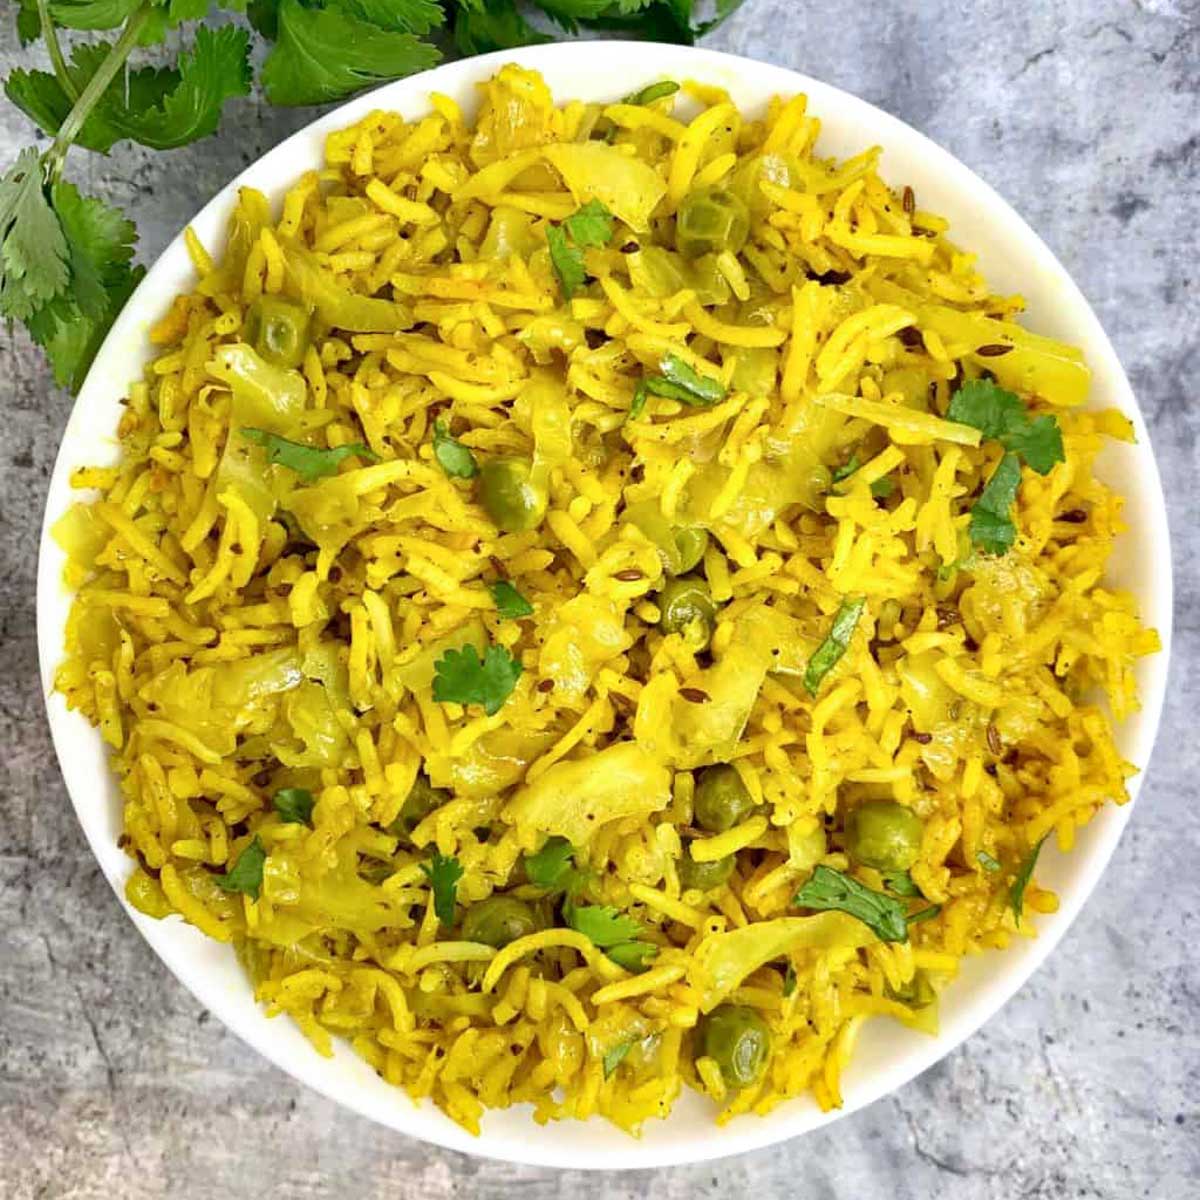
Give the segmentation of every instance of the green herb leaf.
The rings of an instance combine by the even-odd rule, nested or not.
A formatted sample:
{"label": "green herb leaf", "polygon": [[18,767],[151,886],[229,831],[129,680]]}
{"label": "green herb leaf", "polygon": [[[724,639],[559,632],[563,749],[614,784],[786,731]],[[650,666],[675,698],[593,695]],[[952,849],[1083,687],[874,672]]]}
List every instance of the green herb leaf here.
{"label": "green herb leaf", "polygon": [[16,26],[19,40],[22,46],[26,46],[35,41],[41,36],[41,29],[39,16],[36,5],[36,0],[18,0],[16,19]]}
{"label": "green herb leaf", "polygon": [[647,969],[649,961],[658,954],[658,947],[652,943],[641,941],[627,941],[605,949],[606,956],[618,965],[633,973],[639,973]]}
{"label": "green herb leaf", "polygon": [[969,532],[972,542],[985,553],[1001,555],[1007,553],[1015,541],[1016,529],[1011,513],[1020,483],[1020,467],[1017,455],[1010,452],[1003,457],[971,510]]}
{"label": "green herb leaf", "polygon": [[25,321],[66,288],[70,278],[68,244],[59,220],[46,194],[42,165],[37,151],[31,148],[21,151],[16,162],[0,179],[0,315]]}
{"label": "green herb leaf", "polygon": [[212,877],[215,883],[224,891],[251,895],[254,899],[258,899],[262,884],[264,865],[267,856],[260,837],[256,834],[243,850],[232,867],[228,868],[225,874]]}
{"label": "green herb leaf", "polygon": [[447,475],[456,478],[470,478],[476,475],[478,471],[477,463],[471,451],[450,434],[444,422],[438,420],[434,422],[433,437],[433,449],[435,457]]}
{"label": "green herb leaf", "polygon": [[882,877],[885,887],[894,894],[903,897],[920,897],[922,893],[908,871],[882,872]]}
{"label": "green herb leaf", "polygon": [[568,300],[572,299],[575,293],[584,286],[587,276],[584,264],[583,251],[569,242],[566,233],[560,226],[548,225],[546,229],[546,235],[552,266],[558,278],[563,295]]}
{"label": "green herb leaf", "polygon": [[455,857],[446,857],[435,850],[429,863],[420,863],[420,869],[429,881],[433,891],[435,912],[441,925],[451,926],[454,922],[457,886],[464,873],[463,868]]}
{"label": "green herb leaf", "polygon": [[883,893],[872,890],[850,876],[824,865],[818,865],[810,878],[796,894],[793,901],[796,905],[820,911],[836,910],[844,912],[868,925],[883,942],[905,942],[908,937],[905,909],[899,901]]}
{"label": "green herb leaf", "polygon": [[600,201],[593,199],[585,204],[564,220],[563,225],[576,245],[585,248],[600,248],[607,245],[612,239],[614,219],[612,214]]}
{"label": "green herb leaf", "polygon": [[633,398],[625,420],[636,420],[641,417],[645,409],[649,393],[645,379],[641,379],[636,386]]}
{"label": "green herb leaf", "polygon": [[575,849],[567,839],[560,836],[551,836],[535,854],[525,856],[524,863],[527,877],[533,885],[549,890],[558,890],[566,887],[575,873],[573,862]]}
{"label": "green herb leaf", "polygon": [[813,653],[806,667],[804,678],[804,686],[811,696],[815,697],[824,678],[844,655],[866,604],[864,597],[851,597],[844,600],[834,617],[828,634]]}
{"label": "green herb leaf", "polygon": [[636,940],[642,932],[642,927],[637,921],[623,914],[613,906],[580,906],[564,903],[563,914],[569,926],[588,937],[598,948],[607,949]]}
{"label": "green herb leaf", "polygon": [[831,476],[831,483],[836,484],[844,481],[852,476],[862,465],[856,452],[851,457],[848,462],[832,471]]}
{"label": "green herb leaf", "polygon": [[142,0],[54,0],[50,5],[50,13],[55,23],[66,28],[91,31],[113,29],[121,25],[139,6]]}
{"label": "green herb leaf", "polygon": [[349,6],[356,15],[382,29],[407,32],[422,35],[427,34],[443,25],[445,20],[445,14],[437,0],[347,0]]}
{"label": "green herb leaf", "polygon": [[[246,32],[229,25],[215,30],[203,26],[197,29],[192,50],[180,56],[177,68],[144,68],[116,78],[93,108],[74,142],[100,152],[108,152],[116,142],[126,138],[155,149],[174,149],[215,133],[226,100],[250,93],[249,39]],[[39,71],[13,71],[6,83],[6,95],[48,134],[56,133],[74,104],[54,75]],[[111,44],[102,42],[76,46],[67,71],[77,91],[82,91],[112,50]]]}
{"label": "green herb leaf", "polygon": [[459,649],[448,649],[435,664],[435,677],[433,683],[433,698],[439,702],[454,702],[462,704],[481,704],[488,716],[497,713],[513,690],[522,672],[522,664],[504,647],[489,646],[481,660],[474,645],[469,644]]}
{"label": "green herb leaf", "polygon": [[906,920],[909,926],[932,919],[939,915],[942,909],[941,905],[935,904],[927,907],[915,913],[911,913],[907,915]]}
{"label": "green herb leaf", "polygon": [[785,998],[791,996],[795,991],[797,984],[797,976],[793,964],[789,962],[786,969],[783,982],[782,993]]}
{"label": "green herb leaf", "polygon": [[976,860],[985,872],[994,873],[1001,871],[1002,865],[998,860],[986,852],[981,850],[976,853]]}
{"label": "green herb leaf", "polygon": [[631,105],[645,106],[674,94],[680,90],[680,86],[677,82],[670,80],[665,80],[647,86],[640,90],[624,97],[622,102]]}
{"label": "green herb leaf", "polygon": [[870,484],[870,492],[873,497],[883,499],[888,497],[893,493],[895,486],[894,481],[890,478],[886,476],[875,481]]}
{"label": "green herb leaf", "polygon": [[277,40],[263,67],[260,78],[270,103],[286,106],[313,104],[342,99],[365,87],[405,76],[432,66],[442,58],[436,47],[407,32],[384,29],[356,15],[355,6],[345,0],[327,0],[322,8],[307,8],[298,0],[280,0],[276,16]]}
{"label": "green herb leaf", "polygon": [[985,438],[999,441],[1007,451],[1018,455],[1023,461],[1040,474],[1046,475],[1056,463],[1065,461],[1061,430],[1055,417],[1047,414],[1031,418],[1026,406],[1016,394],[1000,387],[991,380],[977,379],[965,383],[953,397],[947,412],[947,419],[978,428]]}
{"label": "green herb leaf", "polygon": [[348,457],[357,456],[372,462],[379,461],[378,456],[367,447],[358,442],[327,449],[313,447],[292,441],[262,429],[243,427],[239,432],[248,440],[267,449],[268,462],[281,465],[293,471],[307,484],[315,483],[320,478],[336,474],[340,463]]}
{"label": "green herb leaf", "polygon": [[518,619],[533,615],[534,608],[523,595],[508,581],[500,580],[489,584],[489,588],[499,615],[505,619]]}
{"label": "green herb leaf", "polygon": [[272,805],[285,823],[310,825],[315,800],[311,792],[302,788],[285,788],[276,792],[272,799]]}
{"label": "green herb leaf", "polygon": [[608,1050],[602,1057],[604,1079],[608,1079],[628,1054],[634,1045],[634,1040],[619,1043]]}
{"label": "green herb leaf", "polygon": [[647,376],[644,381],[647,392],[676,400],[693,407],[707,407],[724,398],[727,393],[724,385],[709,376],[700,374],[678,356],[667,352],[660,364],[662,376]]}
{"label": "green herb leaf", "polygon": [[1049,836],[1048,832],[1036,843],[1019,867],[1010,889],[1010,901],[1018,928],[1023,915],[1024,897],[1026,889],[1032,877],[1042,847]]}
{"label": "green herb leaf", "polygon": [[455,17],[454,38],[457,49],[464,55],[473,55],[522,46],[547,43],[552,39],[533,28],[519,12],[513,0],[470,0],[459,8]]}

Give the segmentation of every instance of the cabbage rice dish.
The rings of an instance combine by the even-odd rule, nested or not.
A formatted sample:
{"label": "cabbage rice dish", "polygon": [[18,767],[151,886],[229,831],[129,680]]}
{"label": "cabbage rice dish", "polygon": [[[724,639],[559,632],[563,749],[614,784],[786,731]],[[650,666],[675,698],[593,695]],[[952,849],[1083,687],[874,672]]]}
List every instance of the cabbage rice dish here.
{"label": "cabbage rice dish", "polygon": [[1090,374],[1079,352],[1020,325],[1021,297],[995,295],[913,189],[881,180],[876,147],[840,163],[820,155],[820,123],[798,95],[748,115],[704,82],[655,81],[610,105],[555,100],[538,74],[508,65],[484,86],[474,122],[442,95],[414,122],[381,110],[327,139],[325,168],[299,177],[276,203],[243,188],[219,255],[188,236],[198,279],[150,331],[157,355],[124,404],[117,463],[75,472],[81,499],[57,526],[75,598],[56,686],[108,742],[122,797],[129,903],[155,918],[174,914],[236,949],[262,1005],[297,1022],[322,1054],[342,1037],[384,1078],[476,1132],[486,1109],[528,1103],[537,1121],[601,1115],[633,1133],[690,1087],[709,1096],[718,1122],[807,1093],[830,1109],[863,1022],[882,1016],[936,1035],[939,998],[965,956],[1002,950],[1057,906],[1034,872],[1047,837],[1064,851],[1100,806],[1128,799],[1111,725],[1136,707],[1133,665],[1159,643],[1104,575],[1122,506],[1091,470],[1105,440],[1133,436],[1125,416],[1087,408]]}

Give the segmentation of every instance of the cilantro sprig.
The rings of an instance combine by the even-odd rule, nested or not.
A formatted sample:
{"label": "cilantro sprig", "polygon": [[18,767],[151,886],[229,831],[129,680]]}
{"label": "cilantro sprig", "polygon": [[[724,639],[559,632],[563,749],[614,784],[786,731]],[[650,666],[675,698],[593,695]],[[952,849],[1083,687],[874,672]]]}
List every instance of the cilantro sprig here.
{"label": "cilantro sprig", "polygon": [[489,645],[481,658],[474,644],[468,644],[460,649],[449,648],[435,664],[435,677],[433,681],[433,697],[435,701],[482,705],[486,714],[491,716],[498,712],[514,689],[523,669],[522,664],[505,647]]}
{"label": "cilantro sprig", "polygon": [[1010,549],[1016,538],[1016,527],[1011,515],[1019,487],[1022,461],[1039,474],[1046,476],[1056,463],[1065,461],[1062,433],[1056,418],[1048,413],[1032,417],[1019,396],[986,379],[977,379],[965,383],[953,397],[947,411],[947,419],[979,429],[985,438],[999,442],[1006,452],[971,510],[969,532],[973,544],[987,553],[1002,555]]}
{"label": "cilantro sprig", "polygon": [[506,580],[497,580],[488,585],[498,614],[505,619],[519,619],[533,615],[534,608],[515,586]]}
{"label": "cilantro sprig", "polygon": [[284,788],[276,792],[272,798],[272,805],[284,823],[304,824],[311,825],[312,813],[315,806],[315,799],[309,790],[302,788]]}
{"label": "cilantro sprig", "polygon": [[434,424],[432,441],[434,456],[447,476],[454,478],[473,478],[478,472],[477,463],[471,450],[452,436],[444,422],[438,419]]}
{"label": "cilantro sprig", "polygon": [[1043,846],[1050,834],[1046,834],[1034,845],[1019,867],[1010,888],[1010,901],[1016,924],[1019,928],[1023,916],[1025,891],[1032,878],[1037,861]]}
{"label": "cilantro sprig", "polygon": [[371,462],[378,462],[378,455],[360,443],[351,443],[332,448],[312,447],[257,428],[248,427],[239,430],[244,438],[266,449],[269,463],[281,465],[295,472],[305,484],[313,484],[320,478],[336,474],[339,466],[345,458],[356,456]]}
{"label": "cilantro sprig", "polygon": [[[50,71],[25,64],[10,73],[4,86],[7,98],[52,140],[44,151],[28,146],[0,176],[0,317],[24,322],[59,384],[77,392],[108,329],[145,272],[133,263],[136,230],[120,211],[63,181],[67,153],[73,145],[104,154],[127,140],[159,152],[182,147],[216,132],[227,103],[249,94],[252,85],[251,40],[256,36],[268,44],[258,80],[269,103],[288,106],[340,101],[361,90],[433,66],[450,42],[464,55],[550,41],[525,19],[518,0],[21,0],[10,6],[22,45],[44,44]],[[570,34],[583,27],[630,31],[658,41],[692,42],[737,8],[741,0],[718,0],[715,21],[701,20],[695,0],[533,0],[534,6]],[[590,205],[563,224],[572,258],[599,236],[596,211]],[[130,66],[131,55],[169,40],[184,48],[166,65]],[[642,90],[638,103],[667,94],[663,82]],[[65,29],[82,35],[65,55],[58,36]],[[222,9],[229,13],[215,29],[196,24]]]}
{"label": "cilantro sprig", "polygon": [[266,858],[266,852],[260,837],[256,834],[239,855],[236,861],[229,867],[224,875],[219,875],[212,877],[219,888],[227,892],[246,894],[257,900],[260,894]]}
{"label": "cilantro sprig", "polygon": [[568,301],[584,286],[587,276],[583,251],[588,248],[599,248],[607,245],[613,235],[613,215],[600,201],[592,199],[558,225],[548,225],[546,233],[552,266],[558,278],[564,296]]}
{"label": "cilantro sprig", "polygon": [[430,884],[433,893],[434,909],[440,923],[445,926],[453,926],[457,894],[457,886],[464,873],[462,866],[454,856],[444,856],[439,852],[435,851],[428,863],[421,863],[420,868]]}
{"label": "cilantro sprig", "polygon": [[829,632],[810,657],[803,679],[804,685],[810,696],[815,697],[825,677],[845,654],[865,606],[865,597],[851,597],[842,602],[832,621]]}
{"label": "cilantro sprig", "polygon": [[649,960],[657,954],[658,948],[652,943],[640,940],[644,931],[642,925],[634,919],[625,915],[612,905],[579,905],[569,898],[563,905],[563,916],[568,926],[587,937],[613,961],[627,970],[638,972],[645,969]]}
{"label": "cilantro sprig", "polygon": [[[908,928],[911,918],[907,917],[904,905],[896,898],[869,888],[851,876],[824,865],[818,865],[810,878],[795,895],[793,904],[818,911],[842,911],[868,925],[883,942],[903,942],[908,940]],[[919,914],[919,919],[929,919]]]}

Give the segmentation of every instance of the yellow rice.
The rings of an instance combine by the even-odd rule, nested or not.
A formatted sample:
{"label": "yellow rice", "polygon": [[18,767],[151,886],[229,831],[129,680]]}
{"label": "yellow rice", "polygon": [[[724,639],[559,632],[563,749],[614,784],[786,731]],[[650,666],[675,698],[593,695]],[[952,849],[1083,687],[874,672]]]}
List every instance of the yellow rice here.
{"label": "yellow rice", "polygon": [[[384,1077],[475,1131],[486,1108],[531,1103],[537,1121],[601,1114],[634,1133],[647,1117],[664,1117],[684,1084],[708,1094],[721,1121],[809,1092],[824,1109],[840,1104],[840,1075],[866,1017],[887,1014],[935,1033],[936,1015],[894,999],[920,969],[940,990],[964,956],[1004,948],[1034,923],[1015,924],[1008,893],[1019,863],[1046,832],[1065,850],[1100,806],[1128,798],[1110,724],[1136,708],[1133,660],[1158,648],[1127,595],[1105,586],[1103,569],[1121,525],[1121,500],[1091,474],[1105,438],[1131,436],[1120,414],[1083,409],[1089,376],[1078,352],[1023,330],[1020,297],[994,295],[939,219],[877,176],[875,148],[843,163],[822,159],[804,96],[774,101],[760,119],[740,114],[718,88],[695,85],[649,106],[553,103],[539,76],[508,66],[486,86],[475,126],[444,96],[416,122],[381,110],[327,139],[325,168],[301,177],[275,212],[260,193],[243,190],[222,255],[187,237],[199,281],[171,304],[150,335],[162,353],[127,398],[117,467],[78,471],[75,484],[94,493],[59,526],[77,591],[56,686],[103,732],[123,794],[130,902],[157,918],[173,913],[236,947],[267,1010],[292,1016],[323,1054],[342,1036]],[[548,833],[517,799],[632,738],[650,760],[675,765],[662,807],[599,819],[579,847],[603,901],[638,919],[659,949],[645,974],[630,974],[571,929],[549,929],[494,951],[439,926],[422,863],[434,849],[461,862],[460,906],[522,883],[520,862]],[[691,831],[695,774],[668,745],[683,699],[746,651],[744,631],[777,616],[805,635],[792,654],[807,655],[846,595],[868,600],[858,633],[815,699],[787,672],[757,673],[747,722],[729,753],[760,811],[735,829],[692,841],[696,861],[738,855],[730,882],[711,893],[682,890],[674,863]],[[212,368],[218,347],[239,344],[246,306],[263,294],[292,293],[301,258],[337,287],[313,344],[288,382],[304,409],[289,436],[326,447],[365,442],[379,462],[351,456],[336,475],[304,489],[277,467],[270,503],[218,480],[233,418],[229,376]],[[909,804],[925,824],[914,880],[941,913],[888,945],[840,913],[800,918],[790,900],[812,868],[801,847],[825,829],[820,862],[847,870],[840,825],[848,806],[872,796]],[[970,498],[999,457],[975,430],[943,419],[953,386],[986,370],[1061,422],[1067,460],[1044,477],[1023,472],[1014,550],[962,569]],[[537,388],[566,401],[572,440],[551,469],[547,519],[532,533],[500,534],[465,481],[447,478],[430,453],[435,416],[478,456],[541,453]],[[746,249],[717,260],[725,295],[649,292],[625,249],[671,244],[674,208],[692,186],[750,178],[754,217]],[[661,558],[622,514],[644,500],[707,526],[713,535],[701,568],[721,609],[710,664],[657,626]],[[481,635],[518,655],[525,673],[498,714],[433,701],[429,686],[438,645]],[[727,998],[758,1008],[771,1027],[774,1052],[763,1082],[735,1092],[692,1037],[702,1011]],[[548,260],[544,230],[595,194],[623,219],[610,246],[586,251],[592,285],[564,304]],[[729,390],[708,410],[652,396],[643,418],[625,423],[637,380],[670,351]],[[581,181],[563,166],[578,145],[647,165],[659,185],[650,196],[615,195],[607,171]],[[388,833],[421,767],[454,796],[405,838]],[[213,883],[256,835],[268,852],[260,898],[224,892]],[[347,295],[387,302],[392,327],[352,333],[336,325]],[[485,585],[500,574],[536,606],[532,621],[500,620]],[[290,785],[317,796],[312,826],[281,823],[269,798]],[[716,988],[713,964],[734,947],[754,961],[729,990]],[[854,449],[865,465],[831,490],[828,472]],[[1031,882],[1026,914],[1053,912],[1056,896]],[[887,477],[895,494],[879,505],[868,486]],[[607,1076],[605,1055],[634,1046]]]}

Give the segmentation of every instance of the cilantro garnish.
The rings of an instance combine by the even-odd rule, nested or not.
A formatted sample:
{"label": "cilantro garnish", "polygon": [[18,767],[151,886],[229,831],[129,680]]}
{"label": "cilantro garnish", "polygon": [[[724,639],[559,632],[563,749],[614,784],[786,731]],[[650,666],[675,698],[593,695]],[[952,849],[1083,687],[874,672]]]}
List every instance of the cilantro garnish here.
{"label": "cilantro garnish", "polygon": [[563,904],[563,915],[568,926],[585,935],[613,961],[627,970],[637,972],[645,969],[648,960],[658,954],[657,946],[640,940],[643,930],[639,922],[621,913],[612,905],[597,906],[577,905],[569,901]]}
{"label": "cilantro garnish", "polygon": [[797,984],[797,975],[793,965],[790,961],[786,968],[782,988],[782,994],[785,998],[791,996],[795,991]]}
{"label": "cilantro garnish", "polygon": [[626,104],[644,106],[677,93],[680,89],[680,85],[676,82],[671,80],[665,80],[647,86],[639,91],[630,94],[624,97],[622,102]]}
{"label": "cilantro garnish", "polygon": [[234,864],[224,874],[212,877],[219,888],[228,892],[248,894],[257,900],[261,889],[264,865],[267,856],[260,837],[256,834],[243,850]]}
{"label": "cilantro garnish", "polygon": [[507,580],[497,580],[488,585],[498,613],[504,619],[518,619],[532,615],[534,611],[533,607],[525,597]]}
{"label": "cilantro garnish", "polygon": [[479,469],[471,450],[451,436],[447,427],[441,420],[434,422],[433,435],[433,449],[435,457],[447,475],[456,478],[473,478]]}
{"label": "cilantro garnish", "polygon": [[634,1041],[626,1041],[617,1044],[604,1053],[602,1061],[604,1078],[608,1079],[628,1054],[634,1045]]}
{"label": "cilantro garnish", "polygon": [[1031,879],[1041,850],[1049,834],[1047,833],[1036,843],[1019,867],[1010,889],[1010,901],[1014,914],[1018,928],[1022,920],[1025,893],[1027,886]]}
{"label": "cilantro garnish", "polygon": [[[668,352],[660,362],[661,375],[647,376],[643,381],[645,392],[672,399],[693,407],[707,407],[724,398],[727,393],[724,385],[709,376],[700,374],[676,354]],[[641,407],[646,403],[643,396]],[[637,416],[631,409],[631,416]]]}
{"label": "cilantro garnish", "polygon": [[845,653],[866,603],[864,597],[853,597],[843,601],[835,615],[829,632],[814,652],[807,665],[804,676],[804,686],[811,696],[815,697],[822,681]]}
{"label": "cilantro garnish", "polygon": [[908,871],[893,871],[882,873],[882,879],[886,888],[896,895],[903,897],[918,897],[922,895],[921,891],[914,881]]}
{"label": "cilantro garnish", "polygon": [[326,449],[313,447],[292,441],[265,430],[254,428],[242,428],[240,432],[244,438],[266,449],[268,462],[281,465],[293,471],[307,484],[313,484],[320,478],[336,474],[340,463],[348,457],[357,456],[372,462],[378,462],[378,456],[365,445],[354,443]]}
{"label": "cilantro garnish", "polygon": [[552,266],[558,278],[564,296],[568,301],[583,286],[587,277],[584,261],[583,249],[606,246],[613,234],[613,216],[599,200],[591,200],[562,222],[561,226],[549,225],[546,231]]}
{"label": "cilantro garnish", "polygon": [[276,792],[272,799],[272,805],[285,823],[310,824],[315,801],[311,792],[302,788],[285,788]]}
{"label": "cilantro garnish", "polygon": [[825,865],[818,865],[810,878],[795,895],[793,902],[799,906],[820,911],[836,910],[844,912],[868,925],[883,942],[905,942],[908,937],[906,912],[899,900],[868,888],[852,877]]}
{"label": "cilantro garnish", "polygon": [[852,476],[862,465],[856,453],[845,463],[841,466],[834,469],[831,474],[831,483],[836,484],[842,482]]}
{"label": "cilantro garnish", "polygon": [[1061,430],[1055,416],[1046,414],[1031,418],[1026,406],[1017,395],[1000,387],[991,380],[975,379],[963,385],[953,397],[947,412],[947,419],[979,429],[985,438],[998,441],[1007,451],[1017,455],[1039,474],[1046,475],[1055,464],[1065,460]]}
{"label": "cilantro garnish", "polygon": [[1018,457],[1013,453],[1005,453],[971,510],[969,532],[972,542],[986,553],[1005,554],[1015,542],[1016,528],[1011,513],[1020,483],[1020,467]]}
{"label": "cilantro garnish", "polygon": [[976,379],[964,384],[952,399],[947,412],[947,419],[979,429],[985,438],[997,441],[1005,448],[1006,453],[971,510],[970,531],[972,542],[987,553],[1004,554],[1012,547],[1016,536],[1016,528],[1011,515],[1020,481],[1020,461],[1024,462],[1041,475],[1047,474],[1056,463],[1065,461],[1061,430],[1055,417],[1047,414],[1031,418],[1026,406],[1017,395],[986,379]]}
{"label": "cilantro garnish", "polygon": [[429,862],[420,864],[420,869],[429,881],[433,892],[435,912],[441,925],[451,926],[454,921],[457,886],[464,873],[462,866],[454,856],[444,856],[435,850]]}
{"label": "cilantro garnish", "polygon": [[573,865],[575,849],[568,840],[560,836],[551,836],[535,854],[526,856],[524,862],[527,878],[531,884],[549,890],[557,890],[567,888],[578,873]]}
{"label": "cilantro garnish", "polygon": [[522,671],[522,664],[505,648],[492,645],[487,648],[482,659],[473,643],[458,649],[448,649],[435,664],[435,677],[433,681],[433,696],[436,701],[482,705],[488,716],[497,713],[513,690]]}

